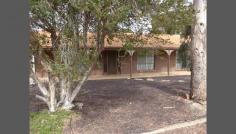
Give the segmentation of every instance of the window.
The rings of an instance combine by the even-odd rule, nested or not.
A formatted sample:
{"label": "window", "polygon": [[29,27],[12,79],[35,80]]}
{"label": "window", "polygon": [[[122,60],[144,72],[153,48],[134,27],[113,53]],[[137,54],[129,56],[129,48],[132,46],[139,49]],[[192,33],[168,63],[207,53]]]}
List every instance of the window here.
{"label": "window", "polygon": [[145,52],[140,52],[138,53],[137,62],[137,70],[142,70],[140,71],[144,70],[142,71],[149,70],[154,70],[154,54],[151,50],[151,52],[143,51]]}
{"label": "window", "polygon": [[182,69],[182,65],[181,60],[178,59],[179,55],[178,51],[176,51],[176,69]]}

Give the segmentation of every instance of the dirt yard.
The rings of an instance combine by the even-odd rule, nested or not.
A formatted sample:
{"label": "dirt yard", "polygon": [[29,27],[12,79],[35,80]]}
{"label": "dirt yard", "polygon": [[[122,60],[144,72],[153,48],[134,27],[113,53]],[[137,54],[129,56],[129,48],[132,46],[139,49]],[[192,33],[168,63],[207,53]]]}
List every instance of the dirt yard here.
{"label": "dirt yard", "polygon": [[[147,79],[148,78],[140,79],[131,79],[103,80],[89,80],[83,87],[82,91],[76,99],[76,101],[84,104],[82,110],[75,108],[74,111],[79,112],[81,116],[77,118],[73,118],[72,123],[65,128],[64,133],[68,134],[72,134],[72,131],[77,134],[133,134],[151,131],[173,124],[197,119],[205,116],[205,113],[185,102],[182,97],[177,97],[181,94],[190,92],[189,91],[190,76],[173,76],[169,77],[162,77]],[[168,132],[165,134],[206,134],[206,125],[198,125],[191,127]],[[35,99],[31,97],[30,107],[31,111],[37,111],[43,108],[47,108],[41,103],[37,103],[31,102]],[[35,93],[35,90],[31,95]]]}

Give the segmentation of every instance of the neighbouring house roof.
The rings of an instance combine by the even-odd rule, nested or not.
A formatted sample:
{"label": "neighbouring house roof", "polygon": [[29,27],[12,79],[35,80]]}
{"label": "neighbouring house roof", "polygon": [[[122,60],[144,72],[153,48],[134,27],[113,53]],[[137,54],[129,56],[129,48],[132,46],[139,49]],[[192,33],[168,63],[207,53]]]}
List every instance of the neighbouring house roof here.
{"label": "neighbouring house roof", "polygon": [[[142,35],[138,37],[138,39],[143,41],[143,44],[141,45],[133,45],[137,48],[149,48],[166,49],[178,49],[180,46],[182,41],[183,41],[180,36],[181,35],[173,35],[163,34],[157,35],[153,34],[149,34],[147,35]],[[122,48],[124,44],[124,40],[117,34],[117,37],[116,35],[111,39],[106,36],[104,40],[104,48],[107,49],[111,49]],[[96,46],[96,35],[92,33],[88,33],[87,38],[87,42],[88,40],[87,47],[91,48]],[[39,34],[46,35],[46,36],[48,39],[47,44],[43,44],[42,47],[45,48],[50,48],[52,45],[50,35],[50,33],[40,31]],[[134,34],[128,33],[126,33],[125,36],[131,36]]]}

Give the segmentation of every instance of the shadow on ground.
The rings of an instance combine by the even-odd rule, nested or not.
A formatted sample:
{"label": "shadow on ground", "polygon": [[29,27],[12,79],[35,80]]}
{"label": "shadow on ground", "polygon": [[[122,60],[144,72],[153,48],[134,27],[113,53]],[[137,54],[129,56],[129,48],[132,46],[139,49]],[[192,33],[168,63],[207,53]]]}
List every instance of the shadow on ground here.
{"label": "shadow on ground", "polygon": [[157,129],[165,126],[171,124],[192,120],[200,117],[198,109],[193,109],[190,105],[186,103],[179,97],[177,97],[178,92],[189,93],[190,77],[188,76],[173,76],[171,77],[163,77],[153,78],[151,82],[144,79],[129,80],[125,79],[113,80],[97,80],[89,81],[84,85],[80,95],[75,100],[84,104],[82,110],[77,109],[73,109],[81,114],[80,118],[72,119],[74,120],[71,126],[66,128],[64,132],[70,134],[70,127],[77,133],[86,134],[125,134],[145,132]]}

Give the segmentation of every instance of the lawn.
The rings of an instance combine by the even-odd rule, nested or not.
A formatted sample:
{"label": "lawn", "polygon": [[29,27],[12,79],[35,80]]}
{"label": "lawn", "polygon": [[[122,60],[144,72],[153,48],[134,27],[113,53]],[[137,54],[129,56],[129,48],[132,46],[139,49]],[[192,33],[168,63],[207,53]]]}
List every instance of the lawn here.
{"label": "lawn", "polygon": [[31,112],[30,115],[30,133],[33,134],[62,134],[64,126],[66,119],[69,119],[73,112],[65,111],[59,111],[54,113],[50,113],[47,111],[41,111],[39,112]]}

